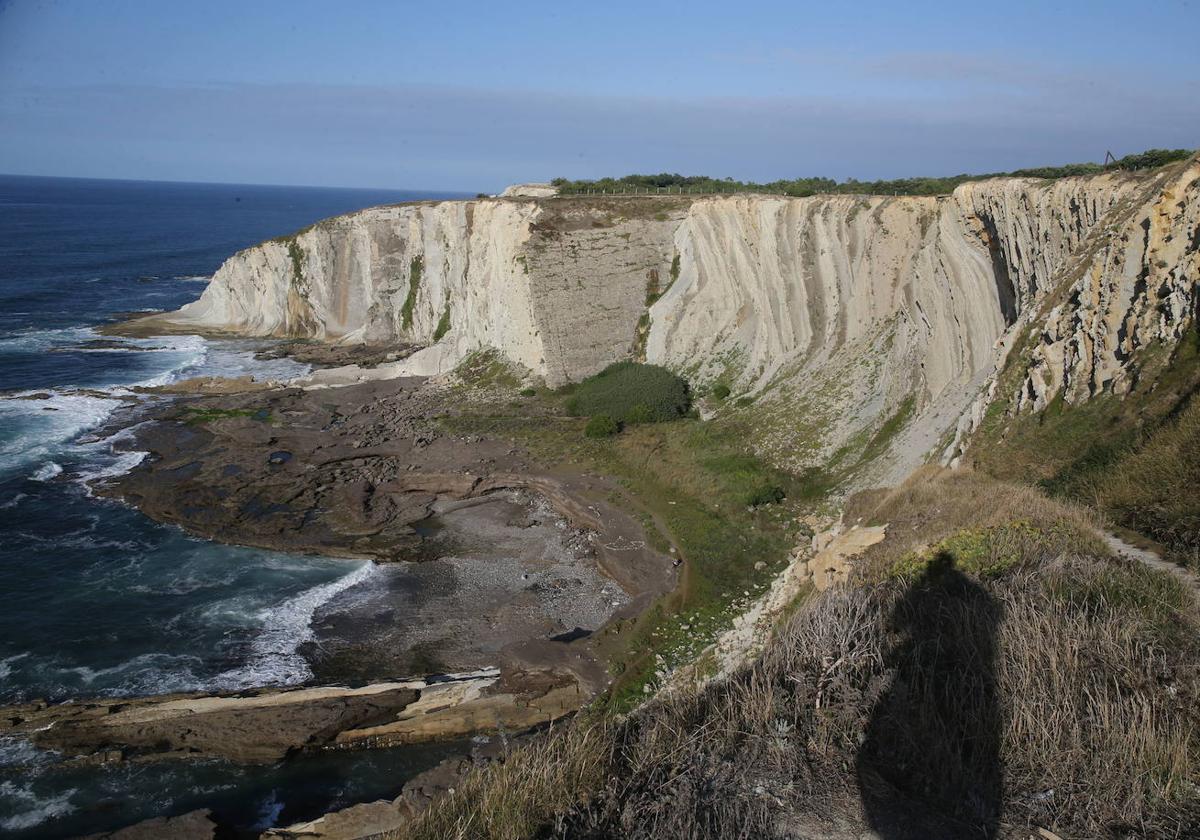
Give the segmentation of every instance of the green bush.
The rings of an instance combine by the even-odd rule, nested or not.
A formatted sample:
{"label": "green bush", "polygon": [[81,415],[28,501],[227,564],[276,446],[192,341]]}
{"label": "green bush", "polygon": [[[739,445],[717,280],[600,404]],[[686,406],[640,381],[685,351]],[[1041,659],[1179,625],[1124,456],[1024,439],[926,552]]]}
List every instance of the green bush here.
{"label": "green bush", "polygon": [[535,388],[527,387],[520,390],[520,396],[530,397],[535,396],[537,392]]}
{"label": "green bush", "polygon": [[746,495],[745,500],[747,505],[753,507],[769,504],[775,504],[783,501],[786,497],[784,490],[779,486],[775,484],[762,484],[750,490]]}
{"label": "green bush", "polygon": [[585,429],[585,435],[590,438],[603,438],[610,437],[617,434],[620,430],[620,424],[608,414],[598,414],[591,417],[587,423]]}
{"label": "green bush", "polygon": [[713,386],[711,393],[714,398],[718,400],[725,400],[730,395],[731,391],[730,387],[725,383],[719,382]]}
{"label": "green bush", "polygon": [[566,403],[567,410],[575,416],[593,416],[604,414],[619,422],[630,423],[660,422],[677,419],[685,415],[690,407],[690,396],[687,382],[663,367],[626,361],[616,363],[580,383]]}
{"label": "green bush", "polygon": [[634,424],[654,422],[655,418],[654,413],[648,405],[642,404],[638,404],[628,411],[625,422]]}

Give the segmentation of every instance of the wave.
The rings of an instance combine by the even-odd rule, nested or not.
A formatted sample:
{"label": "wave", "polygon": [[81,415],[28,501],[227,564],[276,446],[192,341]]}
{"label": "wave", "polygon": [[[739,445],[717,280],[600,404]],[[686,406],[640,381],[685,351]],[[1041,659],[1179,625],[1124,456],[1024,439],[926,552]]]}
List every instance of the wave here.
{"label": "wave", "polygon": [[63,472],[63,467],[59,464],[53,461],[48,461],[38,468],[30,477],[32,480],[44,482],[50,480],[59,475]]}
{"label": "wave", "polygon": [[32,391],[0,399],[0,425],[7,433],[0,441],[0,470],[11,469],[30,462],[51,460],[51,456],[59,454],[60,445],[103,423],[122,402],[115,396],[100,396],[92,394],[49,392],[45,399]]}
{"label": "wave", "polygon": [[12,509],[16,507],[24,500],[29,497],[23,493],[16,493],[7,501],[3,503],[0,503],[0,510]]}
{"label": "wave", "polygon": [[6,679],[13,673],[12,664],[29,656],[29,653],[21,653],[10,657],[0,660],[0,680]]}
{"label": "wave", "polygon": [[261,611],[262,628],[251,644],[249,661],[244,665],[218,676],[214,681],[214,687],[223,690],[237,690],[264,685],[290,685],[302,682],[312,677],[312,671],[298,651],[303,644],[315,638],[311,624],[319,609],[344,591],[364,583],[376,574],[377,568],[373,562],[367,561],[353,571],[334,581],[311,588],[277,606]]}
{"label": "wave", "polygon": [[0,782],[0,803],[5,803],[5,807],[1,809],[6,815],[0,818],[0,828],[10,831],[24,830],[35,827],[51,819],[62,817],[74,812],[75,808],[70,802],[70,798],[78,791],[74,788],[41,798],[34,792],[32,783],[18,784],[11,781]]}
{"label": "wave", "polygon": [[30,328],[12,332],[0,339],[0,353],[42,352],[48,350],[82,343],[100,337],[91,327],[68,327],[66,328],[44,329]]}
{"label": "wave", "polygon": [[[94,441],[83,442],[90,448],[69,447],[69,443],[88,431],[99,428],[125,400],[142,398],[132,388],[167,385],[204,366],[209,350],[208,342],[200,336],[176,336],[165,338],[132,338],[119,341],[129,347],[127,351],[117,347],[94,348],[96,352],[136,352],[161,361],[160,372],[133,382],[90,387],[85,392],[72,388],[59,388],[42,391],[23,391],[0,398],[0,471],[37,461],[57,461],[56,456],[67,454],[102,457],[107,463],[85,473],[85,480],[116,476],[131,469],[144,457],[126,453],[114,453],[110,444],[103,452],[93,446]],[[28,353],[43,352],[54,347],[72,347],[100,337],[91,328],[70,328],[61,330],[41,330],[0,340],[0,349]],[[52,477],[39,470],[34,477],[41,481]]]}
{"label": "wave", "polygon": [[91,495],[91,485],[96,482],[117,477],[125,474],[136,468],[150,453],[143,451],[127,451],[118,453],[113,453],[111,462],[102,466],[80,470],[76,480],[85,487],[86,492]]}

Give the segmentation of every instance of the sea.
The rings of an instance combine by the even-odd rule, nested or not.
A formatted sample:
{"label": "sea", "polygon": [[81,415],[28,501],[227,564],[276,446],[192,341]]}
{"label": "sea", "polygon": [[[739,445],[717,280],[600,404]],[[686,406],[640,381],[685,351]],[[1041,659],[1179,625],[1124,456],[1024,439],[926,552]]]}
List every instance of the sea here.
{"label": "sea", "polygon": [[[255,358],[267,342],[182,336],[110,339],[95,330],[130,312],[174,309],[197,298],[222,260],[244,247],[354,209],[418,199],[463,197],[449,193],[0,176],[0,705],[300,683],[313,676],[298,649],[312,637],[311,622],[346,592],[367,582],[376,571],[368,562],[292,555],[212,543],[150,520],[121,502],[97,496],[91,485],[136,467],[145,453],[123,451],[123,417],[132,421],[150,398],[134,389],[197,376],[252,376],[286,380],[309,370],[293,360]],[[0,738],[0,836],[18,838],[69,837],[208,806],[234,836],[318,814],[329,808],[396,794],[404,779],[436,762],[442,753],[432,748],[346,753],[264,767],[240,767],[219,761],[75,766],[22,740]]]}

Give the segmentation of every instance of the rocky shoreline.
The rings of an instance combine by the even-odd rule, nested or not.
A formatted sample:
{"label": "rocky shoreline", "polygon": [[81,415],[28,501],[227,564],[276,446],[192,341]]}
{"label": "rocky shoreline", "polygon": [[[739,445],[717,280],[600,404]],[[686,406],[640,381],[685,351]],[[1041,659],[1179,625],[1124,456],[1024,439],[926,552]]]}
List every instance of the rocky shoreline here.
{"label": "rocky shoreline", "polygon": [[[325,750],[368,749],[502,732],[515,735],[572,713],[605,688],[610,678],[596,647],[599,631],[617,628],[677,584],[673,561],[647,546],[641,523],[609,501],[618,488],[605,478],[541,467],[505,441],[443,433],[435,418],[453,411],[465,394],[450,384],[413,377],[318,389],[238,380],[186,381],[157,390],[172,399],[152,401],[112,422],[132,428],[122,445],[149,454],[133,471],[92,485],[95,493],[126,501],[154,519],[216,541],[284,551],[371,560],[380,583],[343,610],[312,622],[315,640],[302,650],[315,676],[303,687],[10,706],[1,711],[0,737],[22,738],[75,764],[218,758],[238,762],[274,762]],[[415,807],[410,797],[367,807],[373,823],[406,819]],[[421,784],[426,800],[440,784],[451,784],[463,759],[454,759]],[[202,832],[209,819],[189,814],[179,825]]]}

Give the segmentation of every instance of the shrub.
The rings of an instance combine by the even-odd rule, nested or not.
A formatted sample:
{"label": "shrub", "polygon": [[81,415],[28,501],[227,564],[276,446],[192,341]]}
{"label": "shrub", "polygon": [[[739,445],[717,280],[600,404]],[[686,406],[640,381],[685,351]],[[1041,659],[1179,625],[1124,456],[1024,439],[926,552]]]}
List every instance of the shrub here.
{"label": "shrub", "polygon": [[409,288],[406,297],[401,309],[402,328],[407,331],[412,327],[414,311],[423,270],[423,256],[417,254],[410,262]]}
{"label": "shrub", "polygon": [[450,314],[450,305],[448,301],[440,318],[432,337],[434,342],[438,341],[448,333],[451,327]]}
{"label": "shrub", "polygon": [[744,396],[736,399],[735,405],[739,408],[744,408],[749,406],[755,402],[755,396]]}
{"label": "shrub", "polygon": [[527,387],[520,390],[520,395],[526,397],[531,397],[536,395],[536,389],[531,387]]}
{"label": "shrub", "polygon": [[711,395],[718,400],[725,400],[730,395],[731,391],[730,387],[726,383],[718,382],[711,390]]}
{"label": "shrub", "polygon": [[655,418],[653,413],[649,406],[642,404],[638,404],[628,411],[626,418],[626,422],[636,424],[654,422]]}
{"label": "shrub", "polygon": [[619,423],[609,415],[605,414],[598,414],[591,417],[587,423],[585,429],[585,436],[592,438],[603,438],[610,437],[617,434],[620,430]]}
{"label": "shrub", "polygon": [[687,382],[666,369],[658,366],[626,361],[613,364],[579,384],[567,403],[567,410],[575,416],[592,416],[604,414],[619,422],[632,423],[660,422],[677,419],[685,415],[690,407],[690,396]]}
{"label": "shrub", "polygon": [[786,496],[785,492],[779,485],[770,483],[757,486],[747,493],[745,501],[748,506],[756,507],[762,505],[771,504],[775,504],[783,501]]}

